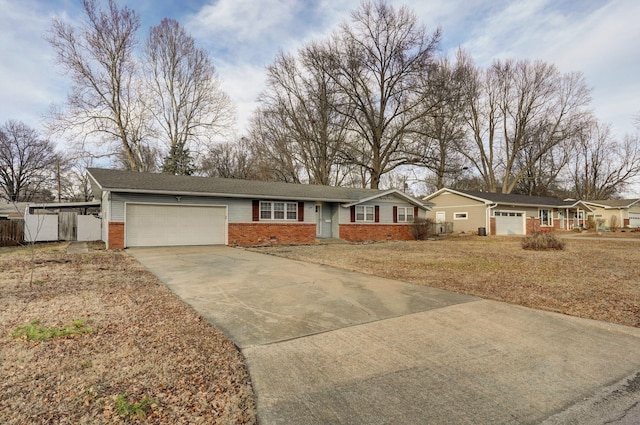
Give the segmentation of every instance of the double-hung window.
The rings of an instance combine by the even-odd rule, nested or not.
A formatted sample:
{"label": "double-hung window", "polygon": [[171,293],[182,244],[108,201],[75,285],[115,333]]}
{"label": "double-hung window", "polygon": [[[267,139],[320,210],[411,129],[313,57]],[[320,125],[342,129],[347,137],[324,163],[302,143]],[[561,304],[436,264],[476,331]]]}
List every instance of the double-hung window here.
{"label": "double-hung window", "polygon": [[541,226],[552,226],[553,224],[552,211],[548,209],[540,209],[539,211],[540,223]]}
{"label": "double-hung window", "polygon": [[356,213],[355,215],[356,221],[365,222],[374,222],[375,218],[375,210],[374,206],[356,205]]}
{"label": "double-hung window", "polygon": [[412,207],[398,207],[397,210],[397,221],[400,222],[413,222],[414,220],[414,208]]}
{"label": "double-hung window", "polygon": [[294,202],[283,202],[261,201],[260,204],[260,220],[298,220],[298,205]]}

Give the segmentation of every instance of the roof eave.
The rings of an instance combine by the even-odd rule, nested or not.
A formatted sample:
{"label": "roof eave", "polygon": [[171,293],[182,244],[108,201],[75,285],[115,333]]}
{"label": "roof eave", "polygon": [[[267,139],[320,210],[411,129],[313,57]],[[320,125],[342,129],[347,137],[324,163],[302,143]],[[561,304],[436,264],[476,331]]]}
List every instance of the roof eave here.
{"label": "roof eave", "polygon": [[403,199],[409,203],[425,210],[431,210],[432,203],[427,204],[415,198],[405,194],[396,189],[391,189],[372,196],[354,201],[350,200],[351,201],[343,205],[343,207],[347,208],[385,196],[392,194],[397,196]]}
{"label": "roof eave", "polygon": [[134,189],[120,188],[113,188],[110,187],[101,189],[115,193],[138,193],[158,195],[181,196],[214,197],[232,198],[241,199],[265,199],[290,200],[307,201],[330,202],[342,203],[351,201],[351,199],[341,198],[326,198],[322,197],[271,195],[252,194],[230,193],[208,192],[181,191],[175,190]]}

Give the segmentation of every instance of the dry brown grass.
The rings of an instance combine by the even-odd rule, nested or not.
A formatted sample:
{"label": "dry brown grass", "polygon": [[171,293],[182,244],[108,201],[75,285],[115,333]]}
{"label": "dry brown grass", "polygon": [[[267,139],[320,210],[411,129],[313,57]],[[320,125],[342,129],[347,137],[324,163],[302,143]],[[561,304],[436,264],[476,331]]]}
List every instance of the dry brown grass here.
{"label": "dry brown grass", "polygon": [[[0,253],[0,424],[65,423],[232,424],[256,422],[254,396],[243,357],[225,335],[211,326],[127,255],[96,250],[88,254],[66,255],[65,245],[55,244],[37,248],[33,285],[29,285],[30,256],[28,249],[6,249]],[[60,328],[79,319],[93,330],[89,333],[65,337],[56,337],[43,342],[12,338],[12,331],[37,319],[46,327]],[[143,419],[118,411],[117,398],[133,405],[147,399],[147,416]]]}
{"label": "dry brown grass", "polygon": [[329,265],[341,268],[474,295],[490,299],[587,318],[640,327],[640,241],[592,240],[568,239],[565,251],[531,251],[521,249],[521,238],[477,237],[461,237],[435,241],[395,242],[356,245],[346,244],[258,248],[260,252]]}

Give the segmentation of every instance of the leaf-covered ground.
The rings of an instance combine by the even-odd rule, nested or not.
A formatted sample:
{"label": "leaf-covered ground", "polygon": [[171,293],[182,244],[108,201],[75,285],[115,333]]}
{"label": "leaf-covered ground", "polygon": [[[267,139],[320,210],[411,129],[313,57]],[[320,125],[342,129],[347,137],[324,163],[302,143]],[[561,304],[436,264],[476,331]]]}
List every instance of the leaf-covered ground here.
{"label": "leaf-covered ground", "polygon": [[604,238],[599,240],[568,239],[565,251],[531,251],[521,249],[521,237],[485,237],[468,236],[434,241],[391,242],[368,244],[340,244],[257,248],[257,251],[341,268],[474,295],[490,299],[587,318],[640,327],[640,240],[628,241]]}
{"label": "leaf-covered ground", "polygon": [[[0,252],[0,418],[1,424],[103,424],[110,423],[181,424],[255,424],[256,420],[254,396],[243,357],[227,337],[205,321],[126,254],[93,250],[90,254],[66,254],[64,243],[38,247],[32,262],[29,248],[3,248]],[[28,340],[26,336],[13,335],[16,329],[35,322],[45,329],[69,329],[80,324],[91,331],[52,337],[43,341]]]}

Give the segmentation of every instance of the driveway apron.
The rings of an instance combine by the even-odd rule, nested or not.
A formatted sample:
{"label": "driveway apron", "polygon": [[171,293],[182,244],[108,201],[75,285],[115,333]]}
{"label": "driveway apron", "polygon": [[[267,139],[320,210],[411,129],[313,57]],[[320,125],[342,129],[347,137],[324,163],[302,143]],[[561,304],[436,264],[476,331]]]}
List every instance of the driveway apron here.
{"label": "driveway apron", "polygon": [[640,413],[640,329],[539,311],[450,292],[227,247],[134,248],[127,251],[210,322],[227,333],[245,355],[257,397],[260,424],[493,424],[574,423],[578,424],[627,423]]}

